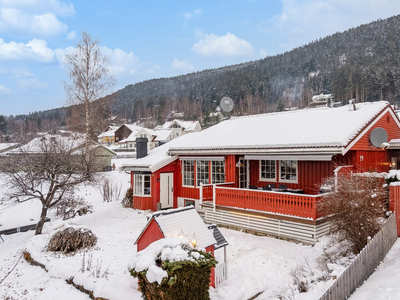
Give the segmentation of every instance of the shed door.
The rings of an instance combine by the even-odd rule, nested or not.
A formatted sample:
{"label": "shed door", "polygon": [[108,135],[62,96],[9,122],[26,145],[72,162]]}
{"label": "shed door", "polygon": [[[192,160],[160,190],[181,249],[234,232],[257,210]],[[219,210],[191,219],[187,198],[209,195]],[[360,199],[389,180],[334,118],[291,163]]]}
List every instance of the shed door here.
{"label": "shed door", "polygon": [[173,189],[174,191],[173,184],[173,173],[161,173],[160,176],[160,197],[161,207],[162,209],[171,208],[173,207]]}

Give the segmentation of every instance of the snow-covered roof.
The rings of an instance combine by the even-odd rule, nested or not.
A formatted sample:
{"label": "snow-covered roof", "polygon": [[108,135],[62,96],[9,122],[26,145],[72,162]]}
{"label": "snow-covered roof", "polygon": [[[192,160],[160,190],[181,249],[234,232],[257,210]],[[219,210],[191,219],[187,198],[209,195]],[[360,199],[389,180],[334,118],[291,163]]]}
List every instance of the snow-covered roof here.
{"label": "snow-covered roof", "polygon": [[165,129],[169,129],[173,127],[171,127],[174,123],[178,125],[186,131],[193,131],[198,123],[200,122],[196,121],[188,121],[174,120],[172,121],[168,121],[163,124],[162,128]]}
{"label": "snow-covered roof", "polygon": [[312,98],[312,101],[321,101],[326,100],[330,98],[332,98],[332,94],[324,94],[322,93],[318,95],[314,95]]}
{"label": "snow-covered roof", "polygon": [[143,129],[143,127],[130,124],[125,124],[121,125],[118,129],[122,127],[123,126],[125,126],[132,131],[138,131],[142,129]]}
{"label": "snow-covered roof", "polygon": [[165,129],[167,130],[156,130],[155,132],[156,136],[155,141],[163,141],[167,140],[171,133],[173,133],[173,132],[172,128],[171,130]]}
{"label": "snow-covered roof", "polygon": [[[136,138],[140,136],[138,135],[144,132],[145,132],[149,135],[154,136],[152,137],[156,136],[156,132],[154,130],[146,128],[140,127],[139,128],[141,129],[137,130],[133,130],[131,134],[125,139],[122,140],[118,143],[122,144],[120,143],[132,142],[136,141]],[[148,140],[151,141],[153,140]]]}
{"label": "snow-covered roof", "polygon": [[107,136],[108,137],[112,136],[111,137],[115,136],[115,133],[116,129],[114,129],[107,131],[103,132],[97,136],[99,137],[97,138],[105,137]]}
{"label": "snow-covered roof", "polygon": [[17,146],[21,144],[17,143],[0,143],[0,152],[1,152],[8,149],[17,147]]}
{"label": "snow-covered roof", "polygon": [[348,145],[350,141],[358,135],[365,126],[386,109],[392,111],[387,101],[356,103],[357,109],[353,110],[349,105],[336,108],[321,108],[307,109],[231,118],[200,132],[184,136],[176,140],[174,144],[170,146],[170,153],[177,154],[200,152],[206,150],[216,153],[219,151],[241,149],[245,152],[249,149],[265,151],[286,148],[302,150],[312,148],[322,152],[324,148],[339,153]]}
{"label": "snow-covered roof", "polygon": [[25,153],[43,153],[43,145],[46,143],[51,143],[56,142],[64,146],[68,149],[73,149],[79,147],[85,143],[85,136],[86,135],[82,134],[75,133],[70,136],[50,135],[48,134],[44,136],[35,138],[28,143],[18,148],[10,150],[5,153],[10,154],[16,154],[21,153],[22,150]]}
{"label": "snow-covered roof", "polygon": [[153,213],[148,223],[145,228],[146,228],[153,218],[157,223],[165,238],[177,238],[182,229],[184,236],[190,240],[195,233],[198,247],[204,248],[216,244],[217,242],[213,235],[213,230],[208,228],[193,206],[166,210]]}

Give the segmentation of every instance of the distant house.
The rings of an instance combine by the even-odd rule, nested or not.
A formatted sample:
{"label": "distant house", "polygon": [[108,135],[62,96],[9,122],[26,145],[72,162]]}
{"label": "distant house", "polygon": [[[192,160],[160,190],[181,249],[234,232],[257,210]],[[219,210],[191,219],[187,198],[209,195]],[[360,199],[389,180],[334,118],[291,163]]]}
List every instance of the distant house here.
{"label": "distant house", "polygon": [[[54,143],[54,142],[66,145],[66,147],[72,151],[72,155],[80,155],[81,153],[80,149],[82,149],[85,145],[85,135],[76,133],[72,133],[68,136],[54,135],[47,134],[43,136],[38,137],[32,140],[28,143],[17,148],[12,149],[4,153],[4,155],[19,155],[22,153],[26,154],[39,155],[43,154],[43,144],[46,143]],[[117,154],[112,150],[102,145],[94,143],[91,143],[90,148],[95,150],[95,154],[98,159],[98,166],[97,171],[102,171],[111,170],[111,158]]]}
{"label": "distant house", "polygon": [[332,107],[333,105],[333,95],[331,94],[323,94],[322,92],[318,95],[314,95],[312,98],[312,100],[309,105],[311,107],[327,107],[325,106]]}
{"label": "distant house", "polygon": [[167,130],[169,129],[162,130],[161,128],[161,130],[157,130],[155,131],[156,137],[154,141],[158,143],[158,145],[161,145],[166,143],[172,140],[173,139],[178,137],[175,132],[175,131],[171,129]]}
{"label": "distant house", "polygon": [[105,144],[110,145],[114,144],[115,140],[115,131],[120,127],[116,126],[108,126],[102,133],[98,135],[98,143],[101,144]]}
{"label": "distant house", "polygon": [[143,129],[144,128],[139,126],[128,124],[124,124],[119,127],[119,128],[115,130],[114,137],[115,135],[115,144],[119,144],[119,142],[128,138],[133,132],[137,132]]}
{"label": "distant house", "polygon": [[147,146],[147,151],[149,151],[153,149],[158,146],[158,142],[154,139],[156,139],[156,132],[153,130],[145,128],[139,127],[135,127],[132,131],[130,135],[126,138],[118,142],[121,148],[127,149],[129,150],[136,151],[137,146],[136,141],[137,138],[147,138],[148,141]]}
{"label": "distant house", "polygon": [[212,268],[212,273],[210,285],[214,287],[227,278],[226,250],[227,242],[216,226],[207,226],[196,211],[193,206],[183,208],[166,210],[153,213],[147,223],[143,230],[135,242],[138,252],[144,249],[152,243],[160,239],[172,237],[179,238],[187,238],[189,242],[192,241],[196,243],[196,247],[204,248],[208,252],[214,254],[214,250],[224,248],[224,262],[217,265],[217,269],[226,276],[221,276],[221,274],[215,274],[215,268]]}
{"label": "distant house", "polygon": [[143,157],[123,166],[124,170],[131,171],[131,183],[134,190],[134,207],[140,209],[175,208],[193,204],[197,210],[204,212],[206,222],[245,229],[283,237],[307,243],[313,244],[328,231],[326,219],[316,208],[317,202],[321,199],[320,188],[325,179],[346,170],[356,173],[368,171],[387,172],[391,169],[396,169],[400,155],[400,120],[387,101],[359,103],[354,106],[350,105],[334,108],[325,107],[231,118],[203,131],[183,136],[153,150]]}
{"label": "distant house", "polygon": [[199,132],[202,130],[200,123],[197,121],[183,121],[175,119],[175,120],[166,122],[162,125],[161,129],[172,129],[178,137],[186,134],[188,133]]}

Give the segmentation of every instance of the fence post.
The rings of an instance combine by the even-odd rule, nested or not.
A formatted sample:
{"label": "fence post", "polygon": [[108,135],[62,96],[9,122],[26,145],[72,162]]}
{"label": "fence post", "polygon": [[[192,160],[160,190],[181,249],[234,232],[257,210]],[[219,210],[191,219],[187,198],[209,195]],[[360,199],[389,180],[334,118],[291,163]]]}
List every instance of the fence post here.
{"label": "fence post", "polygon": [[200,200],[199,198],[199,204],[201,205],[203,202],[203,185],[204,184],[200,183],[200,187],[199,196]]}
{"label": "fence post", "polygon": [[213,210],[215,213],[216,209],[216,184],[213,184]]}

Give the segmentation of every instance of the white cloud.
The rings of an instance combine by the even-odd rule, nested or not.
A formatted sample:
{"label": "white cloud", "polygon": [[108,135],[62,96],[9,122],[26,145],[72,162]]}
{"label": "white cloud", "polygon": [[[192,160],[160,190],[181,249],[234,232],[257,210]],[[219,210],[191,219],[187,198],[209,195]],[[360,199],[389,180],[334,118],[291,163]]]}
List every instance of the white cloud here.
{"label": "white cloud", "polygon": [[259,49],[261,50],[259,52],[261,57],[266,57],[267,55],[267,51],[263,49]]}
{"label": "white cloud", "polygon": [[195,10],[187,12],[186,12],[182,14],[185,19],[185,20],[189,20],[197,16],[201,16],[203,12],[203,10],[199,9],[195,9]]}
{"label": "white cloud", "polygon": [[102,54],[110,58],[110,62],[108,67],[110,74],[116,77],[119,76],[124,76],[135,73],[137,68],[141,66],[141,62],[139,58],[132,52],[126,52],[118,48],[111,49],[102,45],[101,50]]}
{"label": "white cloud", "polygon": [[29,13],[25,13],[13,8],[0,8],[0,32],[17,35],[28,36],[54,36],[59,34],[63,34],[67,32],[67,25],[59,21],[55,15],[51,13],[47,13],[39,15],[34,15]]}
{"label": "white cloud", "polygon": [[21,10],[29,11],[34,14],[44,12],[50,12],[62,17],[66,17],[73,16],[75,12],[73,4],[64,1],[54,0],[0,0],[0,7],[15,8]]}
{"label": "white cloud", "polygon": [[58,0],[0,0],[0,32],[12,36],[35,37],[55,36],[66,33],[68,29],[67,25],[59,20],[58,17],[69,17],[74,16],[75,12],[73,4]]}
{"label": "white cloud", "polygon": [[4,40],[0,38],[0,60],[28,60],[42,62],[52,62],[54,59],[54,51],[47,47],[47,41],[39,39],[34,39],[25,44],[12,41],[8,43],[4,42]]}
{"label": "white cloud", "polygon": [[12,73],[14,77],[19,78],[33,77],[33,74],[27,71],[23,70],[14,70],[10,72]]}
{"label": "white cloud", "polygon": [[306,0],[302,1],[294,0],[282,0],[282,13],[265,22],[259,24],[257,28],[261,32],[272,34],[285,38],[286,49],[288,49],[308,43],[315,39],[367,23],[371,22],[380,18],[386,18],[400,13],[400,0],[354,0],[350,1],[346,0]]}
{"label": "white cloud", "polygon": [[12,91],[7,87],[3,85],[0,85],[0,95],[11,95],[12,93]]}
{"label": "white cloud", "polygon": [[[224,36],[218,36],[214,34],[203,34],[201,39],[196,43],[192,46],[191,51],[197,54],[202,55],[208,57],[252,57],[254,53],[253,49],[250,43],[244,40],[237,37],[234,34],[228,33]],[[197,31],[196,35],[200,34]]]}
{"label": "white cloud", "polygon": [[186,72],[192,71],[194,68],[195,67],[191,64],[187,62],[183,61],[181,61],[175,58],[173,62],[172,61],[172,66],[174,69]]}
{"label": "white cloud", "polygon": [[27,79],[22,79],[17,81],[16,84],[17,88],[22,90],[26,90],[41,89],[48,86],[46,85],[48,84],[40,82],[38,79],[34,78],[29,78]]}
{"label": "white cloud", "polygon": [[76,36],[76,32],[75,31],[71,31],[73,32],[69,32],[67,35],[67,38],[70,39],[74,39]]}

